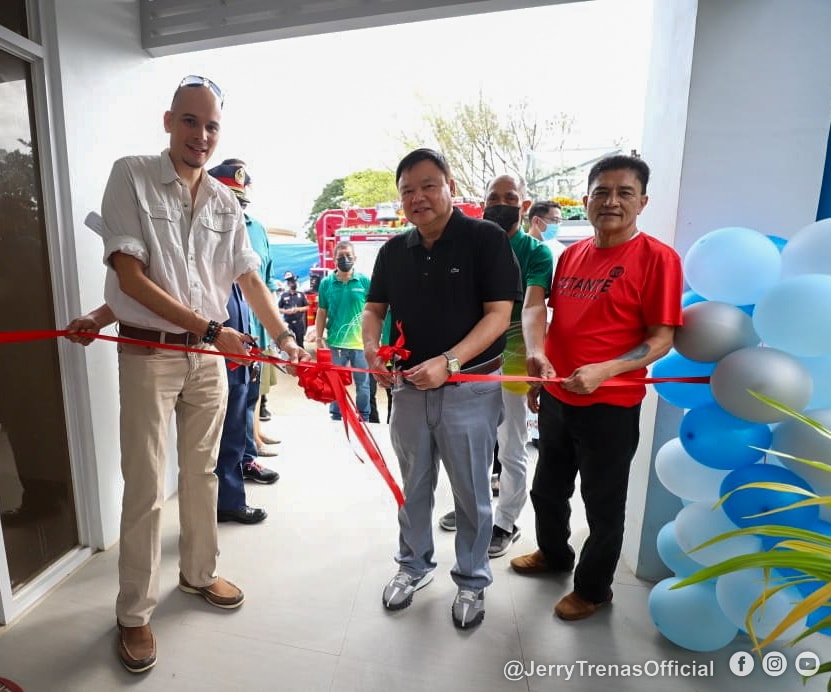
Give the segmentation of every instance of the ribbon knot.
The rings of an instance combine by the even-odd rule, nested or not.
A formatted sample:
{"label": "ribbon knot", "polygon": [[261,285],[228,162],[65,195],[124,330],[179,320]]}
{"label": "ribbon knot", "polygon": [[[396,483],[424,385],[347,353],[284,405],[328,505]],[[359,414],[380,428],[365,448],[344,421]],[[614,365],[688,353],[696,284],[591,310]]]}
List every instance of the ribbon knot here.
{"label": "ribbon knot", "polygon": [[377,354],[380,359],[385,362],[392,362],[394,366],[397,360],[408,360],[411,354],[409,349],[404,348],[405,340],[402,323],[396,320],[396,325],[399,335],[394,344],[381,346],[378,350]]}
{"label": "ribbon knot", "polygon": [[327,362],[307,365],[298,372],[298,384],[304,391],[307,398],[327,404],[338,400],[339,390],[352,383],[351,373],[346,370],[333,370],[331,364]]}

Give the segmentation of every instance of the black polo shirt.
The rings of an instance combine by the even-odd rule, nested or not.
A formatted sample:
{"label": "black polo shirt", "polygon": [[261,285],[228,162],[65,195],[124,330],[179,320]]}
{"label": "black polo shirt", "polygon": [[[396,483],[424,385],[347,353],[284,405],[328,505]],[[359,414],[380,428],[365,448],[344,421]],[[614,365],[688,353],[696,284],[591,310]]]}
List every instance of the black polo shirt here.
{"label": "black polo shirt", "polygon": [[[412,352],[409,360],[403,363],[404,367],[411,367],[450,349],[463,339],[484,316],[483,303],[504,300],[523,301],[519,267],[506,233],[495,223],[469,218],[455,208],[442,234],[429,251],[424,248],[417,228],[392,238],[382,246],[376,260],[366,301],[390,305],[392,321],[391,344],[398,338],[397,321],[402,324],[406,347]],[[501,354],[505,346],[504,333],[481,354],[462,366],[467,367],[485,362]]]}

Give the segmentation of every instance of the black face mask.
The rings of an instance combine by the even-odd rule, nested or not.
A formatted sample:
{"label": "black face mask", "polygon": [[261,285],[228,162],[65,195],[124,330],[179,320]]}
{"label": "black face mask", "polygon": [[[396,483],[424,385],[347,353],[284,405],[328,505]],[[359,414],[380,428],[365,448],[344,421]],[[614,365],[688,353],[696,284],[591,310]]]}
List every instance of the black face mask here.
{"label": "black face mask", "polygon": [[354,265],[354,261],[350,259],[343,257],[339,257],[337,260],[337,266],[340,271],[345,272],[349,272]]}
{"label": "black face mask", "polygon": [[297,283],[292,281],[291,280],[288,284],[289,289],[292,290],[292,291],[297,289]]}
{"label": "black face mask", "polygon": [[500,204],[486,207],[483,213],[483,219],[492,221],[499,225],[507,234],[519,221],[520,208],[513,206]]}

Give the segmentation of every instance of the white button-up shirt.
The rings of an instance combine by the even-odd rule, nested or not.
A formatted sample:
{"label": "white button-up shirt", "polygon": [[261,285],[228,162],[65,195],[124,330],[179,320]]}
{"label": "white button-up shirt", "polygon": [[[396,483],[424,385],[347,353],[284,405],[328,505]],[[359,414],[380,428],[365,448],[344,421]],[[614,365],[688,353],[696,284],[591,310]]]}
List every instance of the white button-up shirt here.
{"label": "white button-up shirt", "polygon": [[243,213],[232,191],[204,172],[193,205],[188,185],[180,179],[166,150],[159,156],[136,156],[119,159],[114,164],[102,202],[104,261],[108,268],[105,286],[105,300],[119,320],[132,325],[163,331],[182,332],[182,327],[168,322],[120,290],[117,274],[111,267],[110,258],[115,251],[131,255],[143,263],[147,277],[172,297],[204,317],[221,323],[228,319],[226,306],[233,283],[239,276],[258,269],[261,259],[251,250]]}

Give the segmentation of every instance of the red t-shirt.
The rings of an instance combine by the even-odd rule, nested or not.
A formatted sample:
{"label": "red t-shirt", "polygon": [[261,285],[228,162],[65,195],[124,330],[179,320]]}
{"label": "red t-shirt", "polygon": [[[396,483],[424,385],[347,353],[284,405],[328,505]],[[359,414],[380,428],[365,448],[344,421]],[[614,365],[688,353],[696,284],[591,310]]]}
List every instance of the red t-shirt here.
{"label": "red t-shirt", "polygon": [[[682,325],[682,307],[683,275],[680,257],[673,248],[642,232],[623,244],[607,248],[597,248],[592,237],[567,248],[559,258],[548,303],[553,310],[553,317],[546,336],[545,351],[558,376],[569,377],[579,366],[616,359],[644,342],[649,325]],[[558,384],[545,384],[546,390],[564,403],[580,406],[602,403],[633,407],[645,397],[645,385],[599,387],[591,395],[576,394],[565,390]],[[620,377],[645,377],[647,370],[643,368],[626,373]]]}

